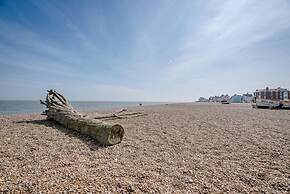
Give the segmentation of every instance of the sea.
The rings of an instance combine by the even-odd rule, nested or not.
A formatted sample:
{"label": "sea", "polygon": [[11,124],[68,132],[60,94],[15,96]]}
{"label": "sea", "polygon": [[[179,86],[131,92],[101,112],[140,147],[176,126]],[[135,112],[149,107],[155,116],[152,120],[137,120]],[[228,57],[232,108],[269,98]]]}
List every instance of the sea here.
{"label": "sea", "polygon": [[[119,101],[121,102],[115,101],[72,101],[70,102],[74,109],[75,109],[79,111],[87,111],[102,110],[120,108],[135,107],[140,105],[138,104],[142,104],[142,106],[155,105],[165,104],[165,102],[137,102]],[[35,113],[41,113],[47,108],[43,105],[41,105],[39,101],[18,101],[0,100],[0,115],[24,114]]]}

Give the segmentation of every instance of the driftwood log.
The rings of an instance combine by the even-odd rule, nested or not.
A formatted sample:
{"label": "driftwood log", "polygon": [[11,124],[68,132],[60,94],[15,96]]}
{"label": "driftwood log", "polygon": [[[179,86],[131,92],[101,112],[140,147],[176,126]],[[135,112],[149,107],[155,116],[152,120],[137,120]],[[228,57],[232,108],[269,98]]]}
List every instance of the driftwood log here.
{"label": "driftwood log", "polygon": [[[47,94],[45,102],[40,100],[41,104],[45,105],[48,109],[44,111],[43,115],[47,115],[47,119],[53,120],[62,125],[68,128],[90,136],[103,145],[113,145],[121,142],[124,135],[124,130],[122,126],[118,124],[110,124],[106,123],[101,119],[114,119],[120,117],[123,117],[115,113],[110,115],[105,115],[98,117],[94,118],[90,118],[79,113],[75,111],[67,99],[63,96],[57,92],[53,90],[48,90],[48,94]],[[127,112],[123,110],[118,113]],[[136,116],[140,116],[137,113]],[[129,114],[124,116],[130,116]]]}

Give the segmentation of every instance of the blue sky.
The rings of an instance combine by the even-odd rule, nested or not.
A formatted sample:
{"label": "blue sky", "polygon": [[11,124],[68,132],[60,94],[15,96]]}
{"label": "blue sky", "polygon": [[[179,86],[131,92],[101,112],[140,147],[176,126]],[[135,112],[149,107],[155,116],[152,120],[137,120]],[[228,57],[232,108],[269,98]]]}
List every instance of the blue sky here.
{"label": "blue sky", "polygon": [[99,100],[194,101],[200,96],[204,96],[252,92],[257,88],[282,86],[290,89],[290,0],[226,0],[222,1],[218,0],[163,0],[115,0],[105,1],[91,0],[34,0],[0,0],[0,99],[24,99],[29,100],[43,98],[46,89],[54,88],[62,92],[72,100]]}

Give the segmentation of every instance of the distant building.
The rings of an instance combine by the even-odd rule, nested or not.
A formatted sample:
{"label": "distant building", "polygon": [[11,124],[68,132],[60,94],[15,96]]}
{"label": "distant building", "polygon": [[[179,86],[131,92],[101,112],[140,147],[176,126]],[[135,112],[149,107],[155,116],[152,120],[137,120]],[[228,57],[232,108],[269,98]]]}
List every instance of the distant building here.
{"label": "distant building", "polygon": [[222,94],[221,96],[213,96],[209,97],[209,102],[217,102],[226,101],[230,99],[230,97],[227,93],[226,95]]}
{"label": "distant building", "polygon": [[279,88],[273,89],[269,89],[267,86],[266,89],[257,89],[254,93],[254,100],[252,100],[256,103],[252,106],[255,107],[279,108],[290,108],[290,91],[286,89],[278,87]]}
{"label": "distant building", "polygon": [[227,101],[231,98],[230,97],[228,94],[224,95],[222,93],[221,97],[220,95],[221,101]]}
{"label": "distant building", "polygon": [[209,101],[212,102],[220,102],[220,100],[221,102],[220,97],[216,96],[211,96],[210,98],[209,96]]}
{"label": "distant building", "polygon": [[243,96],[235,94],[236,95],[234,95],[230,98],[230,102],[233,103],[242,103],[243,102],[242,99],[243,101]]}
{"label": "distant building", "polygon": [[246,93],[247,94],[243,94],[242,98],[242,102],[245,103],[251,103],[253,100],[254,96],[252,94]]}
{"label": "distant building", "polygon": [[209,102],[209,100],[203,97],[200,97],[198,100],[198,102]]}
{"label": "distant building", "polygon": [[289,100],[290,95],[289,90],[282,88],[279,87],[275,89],[269,89],[267,86],[266,89],[257,89],[254,93],[255,98],[258,99],[267,99],[276,101],[277,100]]}

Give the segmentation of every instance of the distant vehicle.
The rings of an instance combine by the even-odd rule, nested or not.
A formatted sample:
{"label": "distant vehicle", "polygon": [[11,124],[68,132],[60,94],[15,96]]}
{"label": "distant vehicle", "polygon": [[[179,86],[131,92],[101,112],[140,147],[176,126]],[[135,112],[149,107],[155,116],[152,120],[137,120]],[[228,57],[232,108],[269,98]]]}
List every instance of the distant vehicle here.
{"label": "distant vehicle", "polygon": [[230,101],[228,100],[221,100],[221,104],[230,104]]}
{"label": "distant vehicle", "polygon": [[271,108],[269,109],[281,108],[281,105],[279,101],[276,101],[264,99],[256,99],[256,102],[252,104],[253,108]]}

